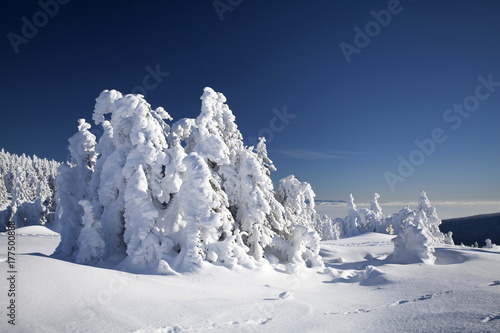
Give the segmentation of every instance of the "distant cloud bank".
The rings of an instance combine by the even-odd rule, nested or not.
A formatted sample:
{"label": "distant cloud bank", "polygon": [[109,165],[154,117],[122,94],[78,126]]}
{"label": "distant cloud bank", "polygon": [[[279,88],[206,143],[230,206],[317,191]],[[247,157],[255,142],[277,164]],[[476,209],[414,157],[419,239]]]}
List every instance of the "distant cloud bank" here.
{"label": "distant cloud bank", "polygon": [[[444,219],[462,217],[484,214],[496,213],[500,212],[500,201],[490,200],[492,201],[431,201],[431,204],[436,208],[438,215],[442,220]],[[316,210],[321,214],[326,214],[332,218],[341,217],[345,217],[347,214],[347,203],[342,201],[322,201],[318,200],[316,204]],[[386,215],[397,213],[401,209],[408,205],[414,210],[417,206],[417,201],[412,202],[396,201],[391,202],[378,202]],[[370,202],[356,202],[357,208],[366,208],[370,206]]]}

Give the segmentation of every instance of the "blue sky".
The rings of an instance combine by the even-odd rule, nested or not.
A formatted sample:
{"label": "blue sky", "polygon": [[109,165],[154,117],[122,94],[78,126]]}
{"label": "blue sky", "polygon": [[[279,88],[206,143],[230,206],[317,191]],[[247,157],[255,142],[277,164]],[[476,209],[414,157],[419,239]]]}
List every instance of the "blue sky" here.
{"label": "blue sky", "polygon": [[[103,89],[116,89],[124,93],[139,91],[150,71],[158,73],[146,80],[146,98],[154,107],[163,106],[175,120],[186,117],[197,117],[202,90],[206,85],[225,94],[247,143],[260,133],[267,133],[269,154],[278,168],[272,179],[276,182],[290,173],[312,184],[318,199],[346,199],[351,191],[358,200],[368,200],[377,191],[384,201],[417,200],[421,189],[426,190],[431,200],[500,200],[500,86],[480,87],[479,77],[500,83],[500,45],[498,41],[500,6],[498,1],[262,1],[220,0],[218,14],[213,1],[73,1],[60,5],[56,14],[44,21],[41,5],[35,1],[9,2],[2,10],[0,23],[3,41],[0,45],[1,63],[2,119],[0,123],[0,146],[13,153],[23,153],[62,160],[68,157],[67,140],[76,130],[78,118],[91,119],[95,99]],[[356,27],[372,36],[351,55],[349,64],[340,46],[343,42],[355,48]],[[415,140],[431,140],[434,129],[441,129],[440,141],[428,156],[415,144]],[[19,42],[26,21],[32,22],[38,20],[38,33]],[[453,111],[453,105],[466,102],[474,111],[464,113],[467,119]],[[400,156],[408,161],[413,158],[412,172],[399,173]],[[371,11],[378,12],[387,23],[376,23]],[[386,178],[388,171],[393,182],[392,188]],[[389,21],[382,13],[391,13]],[[475,97],[477,89],[482,99]]]}

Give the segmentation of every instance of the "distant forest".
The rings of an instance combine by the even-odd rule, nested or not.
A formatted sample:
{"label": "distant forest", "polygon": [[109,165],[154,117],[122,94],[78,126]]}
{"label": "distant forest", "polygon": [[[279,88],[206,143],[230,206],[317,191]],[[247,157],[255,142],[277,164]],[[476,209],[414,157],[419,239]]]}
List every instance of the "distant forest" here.
{"label": "distant forest", "polygon": [[444,234],[451,230],[453,233],[453,237],[455,244],[459,245],[462,243],[465,245],[473,245],[476,241],[480,247],[484,245],[487,238],[491,239],[494,244],[500,244],[500,213],[490,214],[478,215],[469,217],[457,218],[442,220],[442,223],[439,228]]}

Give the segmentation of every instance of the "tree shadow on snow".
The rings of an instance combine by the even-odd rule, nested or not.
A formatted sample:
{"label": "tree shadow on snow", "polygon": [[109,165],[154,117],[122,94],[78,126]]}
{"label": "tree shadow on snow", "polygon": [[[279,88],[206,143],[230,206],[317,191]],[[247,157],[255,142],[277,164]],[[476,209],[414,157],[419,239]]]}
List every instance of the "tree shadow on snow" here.
{"label": "tree shadow on snow", "polygon": [[34,256],[36,256],[48,258],[52,258],[51,255],[47,255],[39,252],[34,252],[30,253],[19,253],[19,255]]}
{"label": "tree shadow on snow", "polygon": [[435,264],[438,265],[446,265],[457,264],[462,263],[468,260],[468,257],[456,250],[449,248],[436,248],[434,254],[436,258]]}
{"label": "tree shadow on snow", "polygon": [[385,258],[387,257],[383,255],[382,259],[376,258],[370,254],[366,254],[363,261],[351,262],[346,262],[341,258],[325,260],[325,257],[331,257],[332,251],[326,250],[321,249],[320,255],[323,259],[325,266],[328,267],[341,270],[358,270],[363,269],[367,266],[381,266],[388,263]]}
{"label": "tree shadow on snow", "polygon": [[[323,258],[326,267],[325,272],[331,276],[332,280],[322,282],[327,283],[358,283],[364,286],[374,286],[392,283],[384,275],[384,273],[378,268],[388,264],[408,265],[411,264],[421,264],[420,262],[411,260],[401,263],[396,263],[389,260],[389,256],[383,256],[376,258],[369,254],[364,257],[365,260],[353,262],[344,262],[341,258],[325,260],[325,256],[331,258],[333,251],[321,250],[321,254]],[[463,263],[470,259],[459,249],[449,248],[436,248],[434,254],[436,258],[435,265],[450,265]]]}

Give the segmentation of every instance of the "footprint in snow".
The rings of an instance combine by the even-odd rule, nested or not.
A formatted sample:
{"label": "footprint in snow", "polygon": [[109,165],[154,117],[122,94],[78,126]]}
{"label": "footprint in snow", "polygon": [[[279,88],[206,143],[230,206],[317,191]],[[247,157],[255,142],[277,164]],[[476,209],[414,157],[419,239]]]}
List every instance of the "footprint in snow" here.
{"label": "footprint in snow", "polygon": [[485,317],[482,321],[484,323],[494,320],[500,319],[500,313],[495,313],[497,314],[491,314]]}
{"label": "footprint in snow", "polygon": [[279,296],[280,299],[288,299],[293,298],[293,293],[289,291],[287,291],[280,293]]}
{"label": "footprint in snow", "polygon": [[[401,305],[408,303],[414,303],[431,299],[437,297],[449,294],[453,292],[452,290],[438,293],[430,294],[423,295],[412,299],[405,299],[396,301],[386,305],[382,305],[371,309],[358,309],[358,310],[341,313],[336,312],[328,313],[323,313],[326,315],[335,315],[342,314],[346,315],[348,314],[367,313],[372,311]],[[493,314],[483,319],[483,323],[484,322],[495,319],[500,319],[500,314]],[[492,318],[488,318],[492,316]]]}

